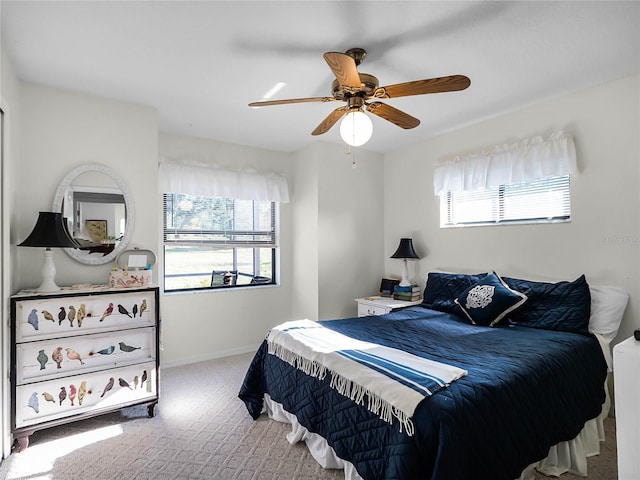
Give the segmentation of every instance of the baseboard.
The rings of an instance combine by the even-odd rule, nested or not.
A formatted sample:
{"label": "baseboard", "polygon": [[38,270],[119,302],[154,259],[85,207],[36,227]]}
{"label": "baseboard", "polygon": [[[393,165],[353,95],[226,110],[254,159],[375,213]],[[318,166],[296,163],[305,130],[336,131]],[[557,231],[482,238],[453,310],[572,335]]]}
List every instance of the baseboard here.
{"label": "baseboard", "polygon": [[256,352],[257,348],[255,345],[241,347],[214,352],[210,354],[192,357],[184,358],[178,360],[165,362],[161,360],[161,367],[164,369],[194,364],[231,356],[249,353]]}

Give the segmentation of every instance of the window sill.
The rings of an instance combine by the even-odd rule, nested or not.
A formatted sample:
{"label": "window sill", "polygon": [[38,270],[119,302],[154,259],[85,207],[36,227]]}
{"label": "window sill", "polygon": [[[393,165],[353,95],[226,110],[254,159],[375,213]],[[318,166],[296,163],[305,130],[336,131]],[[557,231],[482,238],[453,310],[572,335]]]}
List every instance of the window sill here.
{"label": "window sill", "polygon": [[167,291],[161,290],[161,294],[171,296],[175,295],[194,294],[230,292],[253,290],[267,288],[271,288],[278,287],[281,285],[277,284],[272,284],[237,286],[232,287],[212,288],[205,288],[178,290],[173,290]]}

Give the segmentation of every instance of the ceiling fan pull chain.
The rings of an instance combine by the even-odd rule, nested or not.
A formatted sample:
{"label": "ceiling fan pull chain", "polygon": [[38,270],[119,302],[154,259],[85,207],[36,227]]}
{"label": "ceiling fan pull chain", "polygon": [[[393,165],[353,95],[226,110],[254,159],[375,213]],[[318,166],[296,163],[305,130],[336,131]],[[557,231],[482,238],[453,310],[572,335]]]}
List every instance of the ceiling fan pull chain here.
{"label": "ceiling fan pull chain", "polygon": [[345,154],[348,155],[352,155],[352,168],[355,169],[356,167],[356,161],[355,154],[355,150],[352,151],[352,149],[351,145],[347,144],[346,145],[347,148]]}

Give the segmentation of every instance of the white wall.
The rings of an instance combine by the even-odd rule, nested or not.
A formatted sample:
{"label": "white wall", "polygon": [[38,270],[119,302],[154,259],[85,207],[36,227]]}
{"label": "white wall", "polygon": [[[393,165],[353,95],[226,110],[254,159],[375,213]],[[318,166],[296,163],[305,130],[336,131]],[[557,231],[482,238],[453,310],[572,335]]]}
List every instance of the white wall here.
{"label": "white wall", "polygon": [[319,248],[319,228],[318,221],[319,189],[318,168],[320,163],[319,154],[315,145],[293,153],[293,160],[296,167],[293,185],[289,185],[291,189],[293,223],[295,230],[292,245],[292,269],[294,281],[292,287],[292,318],[317,320],[319,309],[319,266],[318,262]]}
{"label": "white wall", "polygon": [[[249,289],[218,290],[184,294],[170,293],[162,296],[163,346],[162,360],[165,365],[189,363],[232,354],[256,350],[270,328],[291,318],[292,264],[291,242],[292,228],[292,203],[280,205],[280,258],[279,285]],[[205,139],[161,133],[159,140],[160,155],[175,160],[192,160],[219,165],[234,170],[252,168],[258,171],[282,173],[288,178],[291,197],[291,161],[290,154],[231,144]],[[155,198],[157,213],[161,217],[161,196],[156,193]]]}
{"label": "white wall", "polygon": [[[357,306],[353,299],[367,295],[376,294],[379,290],[384,255],[383,248],[383,229],[384,187],[383,156],[358,148],[350,155],[345,155],[345,147],[323,144],[318,171],[318,283],[319,319],[332,319],[357,316]],[[352,167],[352,155],[356,155],[356,167]]]}
{"label": "white wall", "polygon": [[376,293],[379,289],[382,266],[383,228],[382,214],[383,208],[383,156],[360,149],[355,150],[356,168],[352,166],[353,155],[345,155],[345,147],[322,143],[317,143],[293,155],[296,166],[294,204],[294,294],[292,299],[294,317],[321,320],[357,316],[355,298]]}
{"label": "white wall", "polygon": [[[461,271],[485,271],[492,268],[502,275],[545,280],[573,280],[584,272],[589,283],[596,285],[615,285],[628,289],[631,297],[617,341],[629,337],[640,324],[638,316],[640,292],[640,89],[640,76],[636,75],[540,103],[469,127],[435,137],[385,157],[385,251],[393,252],[401,235],[412,235],[420,252],[429,254],[414,266],[423,287],[426,273],[431,269],[453,269]],[[448,157],[536,135],[546,135],[554,129],[563,129],[575,136],[579,173],[572,178],[572,221],[566,224],[522,225],[439,229],[439,199],[433,195],[433,166]],[[400,273],[400,264],[388,259],[385,266],[389,273]]]}
{"label": "white wall", "polygon": [[[17,191],[10,186],[17,184],[18,179],[20,151],[20,85],[7,55],[5,55],[0,44],[0,107],[4,113],[0,146],[0,217],[1,221],[0,236],[0,372],[7,372],[9,363],[10,341],[8,313],[9,309],[9,296],[13,291],[13,280],[10,274],[17,264],[13,254],[16,248],[11,236],[10,225],[17,220],[17,213],[15,208]],[[0,382],[0,457],[6,457],[10,454],[11,442],[8,427],[10,423],[9,410],[9,387],[6,374],[4,377],[5,381]]]}
{"label": "white wall", "polygon": [[[15,192],[17,219],[12,224],[12,244],[18,244],[27,237],[35,224],[39,211],[50,211],[57,187],[67,173],[82,164],[99,163],[109,166],[123,178],[131,191],[136,210],[136,226],[130,247],[137,246],[158,251],[158,222],[156,202],[150,200],[157,197],[157,114],[153,108],[31,84],[23,83],[21,87],[21,155],[18,164],[20,168],[18,180],[11,188]],[[86,266],[74,261],[61,249],[55,249],[53,255],[57,271],[56,281],[59,286],[86,283],[105,284],[112,265]],[[17,267],[13,273],[16,290],[39,286],[44,251],[29,247],[14,247]]]}

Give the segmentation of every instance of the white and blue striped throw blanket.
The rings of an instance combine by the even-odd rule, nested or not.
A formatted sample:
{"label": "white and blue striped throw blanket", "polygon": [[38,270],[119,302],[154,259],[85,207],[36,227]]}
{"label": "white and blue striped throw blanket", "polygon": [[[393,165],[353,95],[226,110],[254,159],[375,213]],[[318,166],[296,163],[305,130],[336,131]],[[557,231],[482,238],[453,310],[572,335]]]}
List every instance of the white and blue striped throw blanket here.
{"label": "white and blue striped throw blanket", "polygon": [[370,411],[390,424],[395,417],[399,422],[401,431],[405,429],[408,435],[413,435],[413,424],[411,419],[419,402],[467,373],[462,369],[427,359],[396,349],[355,339],[324,327],[316,322],[308,320],[298,320],[284,323],[272,329],[267,336],[268,353],[274,355],[308,375],[324,380],[328,372],[331,376],[330,387],[360,405],[365,405]]}

